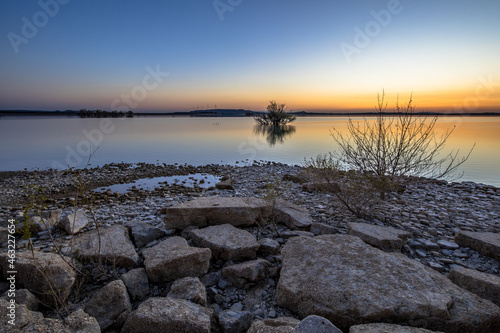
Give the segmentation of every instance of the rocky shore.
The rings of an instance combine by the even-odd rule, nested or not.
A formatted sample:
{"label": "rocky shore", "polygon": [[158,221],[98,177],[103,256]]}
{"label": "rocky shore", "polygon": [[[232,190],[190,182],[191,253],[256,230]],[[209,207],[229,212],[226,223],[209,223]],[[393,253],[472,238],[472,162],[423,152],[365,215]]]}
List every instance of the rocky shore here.
{"label": "rocky shore", "polygon": [[[42,187],[36,195],[45,195],[44,220],[51,224],[35,226],[31,238],[40,262],[55,262],[54,244],[71,259],[78,248],[79,267],[89,272],[83,285],[71,268],[60,268],[56,280],[68,281],[63,297],[75,327],[88,325],[88,331],[133,332],[160,331],[166,327],[191,327],[192,332],[308,332],[303,327],[337,327],[345,332],[383,332],[381,325],[415,326],[419,329],[392,327],[393,332],[427,332],[423,329],[451,332],[494,332],[500,320],[500,190],[492,186],[467,182],[450,183],[428,179],[414,180],[402,192],[392,193],[375,209],[372,220],[359,219],[345,209],[332,193],[309,191],[307,175],[300,166],[262,162],[244,166],[209,165],[196,167],[187,165],[116,164],[80,171],[79,178],[95,192],[92,208],[87,207],[76,189],[74,173],[49,171],[0,173],[0,219],[2,252],[7,252],[7,225],[9,218],[23,222],[22,213],[30,184]],[[69,332],[77,331],[56,318],[54,311],[45,306],[57,301],[43,294],[43,286],[30,284],[27,280],[18,282],[28,295],[17,302],[23,313],[24,327],[60,325]],[[105,188],[110,185],[128,183],[138,179],[171,176],[173,180],[148,190],[135,187],[124,193],[117,193]],[[34,276],[26,241],[17,238],[17,264]],[[207,185],[204,175],[213,175],[221,182]],[[175,181],[175,176],[191,176],[191,182]],[[0,261],[6,278],[6,255],[0,255]],[[35,294],[45,305],[39,305],[30,294]],[[2,294],[9,284],[1,282]],[[174,322],[181,314],[185,322]],[[278,201],[270,207],[270,197]],[[379,322],[379,326],[362,325]],[[100,247],[100,255],[92,254]]]}

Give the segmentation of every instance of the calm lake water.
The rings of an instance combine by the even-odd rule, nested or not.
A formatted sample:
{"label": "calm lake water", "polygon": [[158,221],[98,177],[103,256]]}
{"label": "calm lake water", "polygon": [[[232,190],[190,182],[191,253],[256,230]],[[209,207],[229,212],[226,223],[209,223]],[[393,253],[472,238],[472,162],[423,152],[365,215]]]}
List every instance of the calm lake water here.
{"label": "calm lake water", "polygon": [[[233,164],[237,162],[250,163],[254,160],[273,161],[299,165],[307,158],[335,150],[336,146],[329,132],[334,127],[346,133],[347,117],[299,117],[285,133],[269,133],[256,130],[253,118],[190,118],[156,117],[125,119],[38,118],[16,117],[0,117],[0,171],[44,168],[84,167],[91,151],[98,147],[91,159],[91,167],[113,162],[138,162],[201,165],[211,163]],[[465,173],[462,179],[500,186],[500,117],[442,117],[438,120],[437,131],[441,132],[456,125],[456,129],[450,138],[445,150],[458,149],[465,155],[475,142],[476,146],[470,158],[461,169]]]}

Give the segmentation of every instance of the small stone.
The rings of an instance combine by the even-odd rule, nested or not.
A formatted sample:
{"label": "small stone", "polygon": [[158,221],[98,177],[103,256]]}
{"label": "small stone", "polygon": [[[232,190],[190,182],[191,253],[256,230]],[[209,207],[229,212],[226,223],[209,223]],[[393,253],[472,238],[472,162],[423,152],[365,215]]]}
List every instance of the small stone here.
{"label": "small stone", "polygon": [[219,313],[218,318],[222,333],[243,333],[247,331],[252,323],[252,314],[247,311],[238,311],[238,312],[230,310],[226,310]]}
{"label": "small stone", "polygon": [[454,242],[449,241],[445,240],[439,240],[437,243],[442,249],[455,250],[459,248],[459,245]]}
{"label": "small stone", "polygon": [[310,315],[304,319],[294,328],[293,333],[342,333],[342,331],[332,324],[328,319],[315,315]]}
{"label": "small stone", "polygon": [[168,296],[169,297],[180,299],[184,299],[203,306],[207,305],[207,295],[205,287],[197,277],[187,277],[175,281],[172,286]]}
{"label": "small stone", "polygon": [[418,249],[415,251],[418,256],[423,258],[426,257],[427,257],[427,256],[426,252],[420,249]]}
{"label": "small stone", "polygon": [[271,254],[275,254],[279,252],[279,250],[280,244],[276,241],[272,239],[268,238],[263,238],[259,240],[258,239],[259,247],[258,252],[264,254],[264,255]]}

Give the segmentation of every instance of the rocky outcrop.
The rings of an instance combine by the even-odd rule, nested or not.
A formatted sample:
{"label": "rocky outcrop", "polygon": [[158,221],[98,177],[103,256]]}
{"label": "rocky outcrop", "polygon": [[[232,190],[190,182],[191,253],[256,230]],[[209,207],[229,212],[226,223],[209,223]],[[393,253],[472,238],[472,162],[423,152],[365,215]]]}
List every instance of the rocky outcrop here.
{"label": "rocky outcrop", "polygon": [[201,283],[200,279],[196,277],[186,277],[181,279],[177,280],[172,284],[170,292],[169,292],[167,297],[187,300],[202,306],[207,306],[207,297],[206,290],[205,286]]}
{"label": "rocky outcrop", "polygon": [[181,230],[191,225],[199,227],[210,225],[231,224],[235,226],[250,226],[260,221],[264,221],[271,214],[269,205],[263,200],[256,198],[224,197],[201,197],[166,209],[166,214],[164,218],[166,229],[176,229]]}
{"label": "rocky outcrop", "polygon": [[211,326],[211,312],[206,308],[185,300],[160,297],[154,297],[146,300],[128,317],[121,331],[123,333],[156,333],[160,332],[181,333],[187,332],[194,333],[209,333]]}
{"label": "rocky outcrop", "polygon": [[471,248],[475,250],[484,255],[500,260],[500,233],[484,232],[475,232],[465,231],[461,230],[455,237],[455,242],[461,246]]}
{"label": "rocky outcrop", "polygon": [[366,324],[351,326],[348,333],[439,333],[441,332],[426,330],[428,329],[419,328],[404,326],[394,324],[376,323],[371,324]]}
{"label": "rocky outcrop", "polygon": [[298,237],[290,239],[282,251],[283,265],[277,289],[278,304],[304,316],[314,314],[327,318],[336,326],[344,330],[353,325],[373,322],[386,321],[413,326],[418,326],[448,332],[489,332],[500,325],[500,308],[494,304],[456,286],[446,277],[414,260],[397,253],[387,253],[366,244],[356,237],[345,235],[323,235],[312,238],[308,237]]}
{"label": "rocky outcrop", "polygon": [[361,238],[365,242],[384,251],[396,251],[400,252],[404,242],[412,235],[408,232],[390,227],[386,227],[368,224],[366,223],[347,223],[348,234]]}
{"label": "rocky outcrop", "polygon": [[201,229],[192,230],[190,233],[191,238],[196,246],[210,248],[214,256],[226,260],[252,259],[256,257],[256,253],[259,247],[255,237],[247,231],[236,228],[230,224],[222,224],[224,225],[212,226]]}
{"label": "rocky outcrop", "polygon": [[465,289],[481,297],[489,300],[498,305],[500,305],[500,277],[493,275],[480,272],[474,270],[461,267],[456,267],[452,270],[451,270],[448,276],[452,282]]}
{"label": "rocky outcrop", "polygon": [[307,229],[311,227],[312,221],[308,210],[302,207],[296,205],[284,200],[277,200],[276,206],[274,210],[274,214],[277,222],[282,223],[289,227],[291,230],[298,229]]}
{"label": "rocky outcrop", "polygon": [[130,269],[136,267],[139,263],[139,257],[129,237],[127,228],[120,225],[114,225],[106,229],[102,228],[97,233],[97,230],[78,235],[74,241],[74,250],[78,251],[78,256],[85,260],[96,262],[102,262],[106,264],[113,265]]}
{"label": "rocky outcrop", "polygon": [[123,281],[119,280],[111,282],[94,294],[85,307],[85,312],[96,318],[102,331],[113,325],[115,321],[122,313],[131,311],[131,305],[128,293]]}
{"label": "rocky outcrop", "polygon": [[185,239],[177,236],[168,238],[156,245],[143,251],[144,263],[148,277],[151,282],[156,284],[169,282],[181,278],[192,276],[201,276],[207,273],[210,265],[211,253],[210,249],[206,248],[198,248],[189,246]]}
{"label": "rocky outcrop", "polygon": [[59,227],[65,230],[68,234],[72,235],[76,234],[82,230],[89,222],[88,218],[87,218],[83,209],[79,209],[74,213],[70,214],[62,218],[59,222]]}
{"label": "rocky outcrop", "polygon": [[[15,268],[17,272],[15,275],[16,281],[16,287],[19,288],[23,286],[29,290],[44,303],[49,306],[54,307],[59,306],[61,301],[65,302],[71,291],[76,279],[76,275],[74,271],[68,263],[72,260],[67,257],[62,257],[54,253],[48,253],[35,251],[34,255],[30,252],[17,253],[15,264]],[[10,271],[8,259],[8,254],[4,253],[0,255],[0,264],[4,278],[11,276],[6,272]]]}

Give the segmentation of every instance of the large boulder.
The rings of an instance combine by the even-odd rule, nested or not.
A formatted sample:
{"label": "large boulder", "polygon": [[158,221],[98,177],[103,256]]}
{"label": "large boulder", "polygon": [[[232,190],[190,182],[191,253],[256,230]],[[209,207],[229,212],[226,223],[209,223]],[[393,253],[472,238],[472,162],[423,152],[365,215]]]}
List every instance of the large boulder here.
{"label": "large boulder", "polygon": [[464,247],[468,247],[475,250],[484,255],[492,257],[500,261],[500,233],[484,232],[475,232],[465,231],[461,230],[455,237],[455,242],[460,245]]}
{"label": "large boulder", "polygon": [[210,249],[206,248],[198,248],[189,246],[186,240],[181,237],[176,236],[168,238],[156,245],[143,251],[144,263],[148,277],[151,282],[156,284],[169,282],[178,279],[190,276],[194,276],[199,277],[207,273],[210,265],[211,253]]}
{"label": "large boulder", "polygon": [[123,313],[131,310],[131,304],[127,290],[122,280],[116,280],[109,283],[92,296],[92,297],[85,307],[85,312],[96,318],[102,331],[113,325],[116,319]]}
{"label": "large boulder", "polygon": [[483,298],[487,299],[500,306],[500,277],[495,275],[483,273],[478,271],[461,267],[456,267],[451,270],[448,276],[453,282],[462,288],[467,290]]}
{"label": "large boulder", "polygon": [[194,333],[209,333],[211,326],[211,312],[209,309],[185,300],[160,297],[154,297],[146,300],[128,317],[121,331],[123,333],[156,333],[160,332],[179,333],[183,333],[187,332]]}
{"label": "large boulder", "polygon": [[166,229],[176,229],[181,230],[189,226],[203,227],[208,225],[231,224],[235,226],[250,226],[258,222],[264,222],[271,213],[270,207],[264,200],[256,198],[224,197],[200,197],[195,199],[166,209],[166,214],[164,218]]}
{"label": "large boulder", "polygon": [[229,224],[222,224],[224,225],[211,226],[201,229],[196,229],[191,231],[190,234],[194,244],[197,246],[210,248],[214,256],[226,260],[238,260],[247,258],[252,259],[256,257],[256,253],[260,246],[255,237],[247,231],[236,228]]}
{"label": "large boulder", "polygon": [[[71,291],[76,279],[76,275],[74,270],[68,263],[72,262],[71,258],[58,255],[54,253],[48,253],[36,251],[33,252],[25,252],[17,253],[15,264],[15,280],[17,288],[23,287],[28,289],[35,295],[45,304],[51,307],[56,307],[61,305],[60,303],[66,301]],[[4,278],[12,276],[7,272],[12,271],[9,264],[7,252],[0,255],[0,264]]]}
{"label": "large boulder", "polygon": [[140,259],[129,237],[127,228],[121,225],[114,225],[108,228],[103,228],[89,232],[78,235],[74,241],[74,249],[82,259],[94,262],[102,262],[110,265],[122,267],[129,269],[136,267],[139,263]]}
{"label": "large boulder", "polygon": [[347,235],[324,235],[315,237],[298,237],[290,239],[282,251],[282,259],[283,265],[277,289],[278,304],[295,312],[303,317],[313,314],[327,318],[335,325],[345,331],[352,325],[374,322],[389,322],[451,332],[489,332],[500,325],[500,308],[494,304],[456,286],[449,279],[435,271],[399,253],[387,253],[368,245],[356,237]]}
{"label": "large boulder", "polygon": [[404,242],[412,235],[408,232],[390,227],[386,227],[368,224],[366,223],[347,223],[348,234],[361,238],[365,242],[384,251],[401,251]]}

